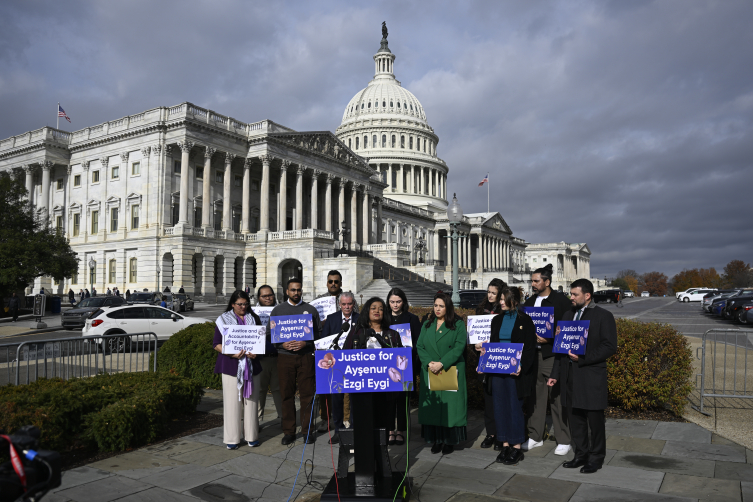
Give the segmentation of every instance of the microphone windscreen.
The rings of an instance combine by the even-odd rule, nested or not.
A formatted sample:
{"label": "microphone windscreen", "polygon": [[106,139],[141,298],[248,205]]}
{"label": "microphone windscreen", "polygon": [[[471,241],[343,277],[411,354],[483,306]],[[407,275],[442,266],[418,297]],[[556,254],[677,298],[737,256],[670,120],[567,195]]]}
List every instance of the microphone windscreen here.
{"label": "microphone windscreen", "polygon": [[345,321],[342,326],[341,329],[342,332],[348,331],[350,327],[350,323],[347,321]]}

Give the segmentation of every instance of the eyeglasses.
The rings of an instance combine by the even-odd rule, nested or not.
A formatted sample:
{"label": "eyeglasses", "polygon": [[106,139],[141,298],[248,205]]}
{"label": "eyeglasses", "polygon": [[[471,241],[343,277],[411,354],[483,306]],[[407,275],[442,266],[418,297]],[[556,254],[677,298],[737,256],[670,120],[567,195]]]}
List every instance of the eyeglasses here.
{"label": "eyeglasses", "polygon": [[237,307],[247,308],[249,305],[249,303],[245,303],[245,302],[243,303],[236,303],[233,305],[239,306]]}
{"label": "eyeglasses", "polygon": [[340,284],[340,281],[338,280],[328,280],[328,284]]}

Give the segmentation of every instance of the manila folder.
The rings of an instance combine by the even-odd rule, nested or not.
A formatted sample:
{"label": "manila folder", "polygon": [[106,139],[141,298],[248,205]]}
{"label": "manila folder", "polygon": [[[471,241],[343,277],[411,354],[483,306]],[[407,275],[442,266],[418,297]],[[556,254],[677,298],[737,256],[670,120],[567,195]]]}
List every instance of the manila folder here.
{"label": "manila folder", "polygon": [[457,366],[451,366],[447,371],[443,370],[438,373],[440,374],[435,374],[429,370],[429,389],[433,391],[457,391],[458,387]]}

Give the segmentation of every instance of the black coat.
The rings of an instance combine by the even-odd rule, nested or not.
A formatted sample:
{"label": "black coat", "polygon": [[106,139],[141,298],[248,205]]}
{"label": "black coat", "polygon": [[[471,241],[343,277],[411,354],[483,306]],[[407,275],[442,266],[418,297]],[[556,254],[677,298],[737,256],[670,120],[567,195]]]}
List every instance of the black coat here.
{"label": "black coat", "polygon": [[[595,305],[592,300],[585,309],[581,319],[590,321],[588,338],[585,355],[579,356],[577,363],[571,363],[568,354],[557,354],[550,377],[560,381],[560,387],[563,398],[563,406],[592,410],[601,410],[607,408],[608,404],[607,366],[606,360],[617,351],[617,340],[616,323],[612,313]],[[576,310],[571,308],[564,316],[562,320],[567,321],[573,320]]]}
{"label": "black coat", "polygon": [[[553,333],[555,333],[557,323],[562,320],[565,313],[572,309],[572,303],[563,293],[552,290],[551,294],[541,302],[541,307],[553,307],[555,323],[553,327]],[[552,351],[554,337],[546,343],[537,344],[540,348],[543,359],[547,359],[555,355]],[[536,300],[539,295],[532,295],[524,304],[525,307],[535,307]]]}
{"label": "black coat", "polygon": [[[354,340],[360,337],[361,332],[365,329],[361,326],[356,326],[356,329],[351,329],[343,346],[344,351],[353,349]],[[391,343],[394,348],[402,348],[403,346],[399,333],[391,328],[382,333],[383,337],[387,339]]]}
{"label": "black coat", "polygon": [[[538,360],[536,352],[536,346],[537,342],[535,325],[530,317],[522,311],[518,311],[517,317],[511,335],[511,343],[524,343],[521,361],[521,369],[520,374],[516,377],[516,386],[518,398],[523,398],[535,395]],[[500,343],[499,332],[502,325],[504,313],[493,317],[491,325],[491,336],[490,343]],[[491,381],[487,377],[487,386]]]}

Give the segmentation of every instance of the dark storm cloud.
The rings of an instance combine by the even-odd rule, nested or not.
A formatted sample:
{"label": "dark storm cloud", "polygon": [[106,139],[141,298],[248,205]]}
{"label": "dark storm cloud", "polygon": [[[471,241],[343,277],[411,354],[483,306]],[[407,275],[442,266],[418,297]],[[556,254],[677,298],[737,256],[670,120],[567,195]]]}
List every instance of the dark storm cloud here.
{"label": "dark storm cloud", "polygon": [[5,119],[0,125],[0,138],[54,123],[55,102],[63,104],[78,129],[154,107],[190,101],[247,122],[268,118],[299,130],[336,129],[346,103],[371,79],[383,19],[388,22],[397,78],[420,99],[440,140],[438,152],[450,165],[449,192],[457,192],[466,213],[486,211],[483,189],[475,186],[490,171],[493,209],[501,212],[517,235],[531,242],[587,242],[593,251],[592,270],[595,276],[611,275],[623,268],[664,271],[670,275],[686,267],[721,267],[734,257],[752,261],[753,237],[743,201],[748,199],[753,155],[753,51],[753,33],[748,26],[753,8],[748,2],[512,2],[482,1],[458,3],[390,2],[127,2],[5,2],[0,17],[0,105]]}

